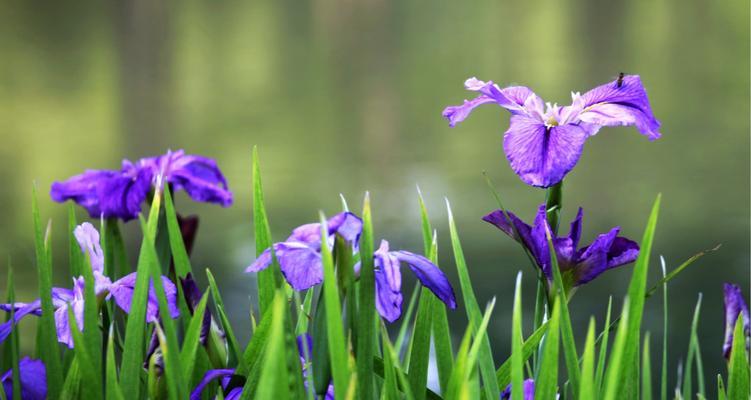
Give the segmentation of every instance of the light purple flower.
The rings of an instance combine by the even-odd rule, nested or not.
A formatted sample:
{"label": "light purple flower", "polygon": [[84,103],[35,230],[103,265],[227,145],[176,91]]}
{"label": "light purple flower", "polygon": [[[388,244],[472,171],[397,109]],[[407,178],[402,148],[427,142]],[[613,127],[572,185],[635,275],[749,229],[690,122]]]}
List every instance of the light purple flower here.
{"label": "light purple flower", "polygon": [[[534,400],[535,388],[535,383],[533,379],[528,379],[523,382],[523,400]],[[500,395],[500,400],[509,400],[511,397],[511,385],[510,383]]]}
{"label": "light purple flower", "polygon": [[[132,273],[112,283],[103,273],[103,255],[97,230],[90,223],[83,223],[73,231],[83,252],[88,252],[95,281],[95,294],[98,300],[113,298],[116,304],[129,314],[137,273]],[[73,279],[74,284],[72,290],[63,288],[52,288],[52,297],[56,330],[59,342],[63,343],[72,348],[73,344],[68,317],[68,307],[72,308],[78,328],[83,330],[84,326],[83,316],[85,280],[82,276]],[[14,311],[14,318],[0,325],[0,343],[6,339],[15,325],[23,318],[28,315],[40,316],[42,312],[41,300],[37,298],[34,302],[28,303],[0,304],[0,309],[7,312]],[[179,311],[177,304],[177,290],[174,284],[166,277],[162,276],[162,282],[167,300],[171,318],[177,318]],[[149,287],[146,315],[147,322],[156,322],[158,317],[158,301],[152,279]]]}
{"label": "light purple flower", "polygon": [[[311,223],[295,228],[286,241],[273,244],[273,253],[279,263],[281,271],[285,278],[295,290],[301,291],[321,283],[323,279],[323,268],[320,250],[321,246],[321,223]],[[362,229],[362,220],[354,214],[349,212],[342,212],[329,219],[327,223],[328,233],[327,242],[333,247],[335,236],[338,234],[355,247]],[[245,272],[257,272],[265,269],[272,263],[272,257],[270,249],[266,249],[250,266],[246,268]]]}
{"label": "light purple flower", "polygon": [[[638,257],[639,247],[637,243],[626,238],[618,236],[620,228],[615,226],[608,233],[600,234],[590,245],[579,248],[582,225],[583,211],[580,207],[576,217],[572,222],[569,235],[565,237],[553,237],[552,241],[555,249],[556,255],[562,274],[570,274],[574,287],[590,281],[605,271],[634,261]],[[545,205],[539,207],[533,226],[529,226],[512,213],[506,213],[513,223],[513,227],[502,210],[496,210],[483,217],[483,220],[492,224],[519,242],[527,248],[548,279],[552,280],[552,275],[546,229],[550,229],[546,219]]]}
{"label": "light purple flower", "polygon": [[185,190],[195,201],[216,203],[226,207],[232,204],[232,194],[228,189],[226,180],[213,159],[192,155],[186,155],[180,150],[156,157],[144,158],[134,163],[124,159],[120,170],[89,170],[79,175],[74,176],[63,182],[53,182],[50,193],[51,197],[56,202],[72,200],[86,209],[92,218],[119,218],[126,221],[137,217],[152,187],[160,181],[169,183],[177,190]]}
{"label": "light purple flower", "polygon": [[487,103],[495,103],[511,112],[510,126],[504,135],[504,150],[513,170],[527,184],[540,187],[550,187],[560,182],[579,160],[585,141],[604,126],[634,126],[651,140],[660,138],[659,123],[653,115],[646,92],[638,75],[627,75],[617,80],[597,87],[582,95],[572,92],[572,105],[562,106],[547,104],[528,87],[514,86],[502,89],[491,81],[485,82],[470,77],[465,83],[465,89],[481,93],[474,100],[465,100],[462,105],[445,107],[443,114],[451,127],[464,120],[477,106]]}
{"label": "light purple flower", "polygon": [[748,306],[743,297],[741,289],[736,285],[725,282],[724,287],[725,323],[725,339],[723,347],[723,353],[726,359],[729,359],[732,348],[734,328],[739,315],[742,315],[743,327],[743,332],[745,336],[747,350],[751,339],[751,329],[750,325],[751,319]]}
{"label": "light purple flower", "polygon": [[379,249],[374,253],[376,292],[376,307],[380,315],[389,322],[395,322],[401,315],[403,297],[401,291],[401,264],[406,263],[424,286],[430,290],[451,309],[456,309],[456,302],[453,289],[445,275],[438,267],[425,257],[406,251],[389,251],[389,242],[382,240]]}
{"label": "light purple flower", "polygon": [[[21,399],[26,400],[45,400],[47,397],[47,392],[46,369],[44,363],[40,360],[36,360],[25,357],[19,361],[19,371],[21,395]],[[0,378],[6,399],[13,399],[13,380],[12,369],[8,369]]]}

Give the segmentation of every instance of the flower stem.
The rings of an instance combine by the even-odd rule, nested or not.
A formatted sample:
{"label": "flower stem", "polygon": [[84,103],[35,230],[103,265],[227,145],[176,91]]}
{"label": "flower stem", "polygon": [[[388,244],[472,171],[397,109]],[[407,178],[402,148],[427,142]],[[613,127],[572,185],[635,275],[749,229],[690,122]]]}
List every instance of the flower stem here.
{"label": "flower stem", "polygon": [[562,194],[563,180],[557,184],[549,188],[546,192],[546,200],[545,202],[547,219],[552,231],[552,233],[557,235],[559,223],[559,219],[563,198]]}

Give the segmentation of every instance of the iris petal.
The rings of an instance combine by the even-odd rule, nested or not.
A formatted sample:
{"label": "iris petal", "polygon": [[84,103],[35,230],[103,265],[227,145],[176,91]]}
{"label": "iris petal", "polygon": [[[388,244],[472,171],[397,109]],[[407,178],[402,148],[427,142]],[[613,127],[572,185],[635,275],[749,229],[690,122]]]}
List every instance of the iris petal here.
{"label": "iris petal", "polygon": [[407,263],[418,279],[442,301],[451,309],[456,308],[456,301],[453,289],[444,273],[438,267],[425,257],[406,251],[395,251],[391,252],[399,261]]}
{"label": "iris petal", "polygon": [[730,353],[732,349],[733,335],[735,324],[739,315],[742,315],[743,329],[746,336],[746,343],[748,348],[749,338],[751,331],[751,317],[749,314],[749,309],[743,297],[741,290],[736,284],[725,283],[723,288],[724,292],[725,320],[725,340],[723,346],[723,353],[726,359],[729,359]]}

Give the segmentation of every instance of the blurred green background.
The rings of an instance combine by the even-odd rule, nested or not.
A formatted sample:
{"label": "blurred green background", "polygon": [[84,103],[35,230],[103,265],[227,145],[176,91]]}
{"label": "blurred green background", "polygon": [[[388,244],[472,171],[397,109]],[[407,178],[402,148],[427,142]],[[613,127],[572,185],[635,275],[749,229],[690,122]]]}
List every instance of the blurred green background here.
{"label": "blurred green background", "polygon": [[[534,278],[524,255],[514,242],[478,219],[495,206],[481,174],[484,170],[495,181],[508,208],[530,220],[545,192],[524,185],[511,171],[500,148],[508,114],[498,107],[485,106],[459,127],[450,130],[440,111],[472,95],[461,87],[466,77],[528,85],[547,100],[568,104],[570,90],[582,91],[615,78],[620,71],[641,75],[665,136],[652,143],[631,128],[606,128],[588,142],[577,168],[565,180],[564,228],[579,204],[585,209],[584,240],[619,224],[624,235],[639,240],[654,196],[664,193],[650,281],[659,279],[658,255],[664,255],[670,269],[698,251],[722,244],[721,250],[702,259],[670,285],[670,377],[685,354],[691,315],[698,293],[705,294],[700,330],[708,382],[724,369],[721,354],[723,328],[722,281],[735,281],[749,293],[749,2],[650,0],[606,2],[579,0],[436,2],[371,0],[282,1],[37,1],[3,0],[0,9],[0,212],[0,254],[12,258],[22,298],[30,299],[36,289],[30,219],[31,182],[40,187],[42,214],[54,220],[56,284],[66,285],[65,207],[51,202],[46,195],[51,183],[90,168],[117,168],[122,158],[134,159],[178,148],[216,158],[236,195],[236,204],[228,209],[192,202],[178,195],[178,209],[202,216],[193,261],[196,268],[213,268],[241,337],[248,338],[248,306],[255,301],[254,276],[242,274],[254,255],[250,206],[250,156],[252,145],[259,145],[269,215],[275,239],[283,239],[293,227],[317,219],[318,210],[337,213],[341,192],[357,210],[366,189],[372,193],[377,237],[389,238],[394,248],[421,249],[415,185],[420,185],[439,233],[442,265],[458,285],[448,244],[444,196],[450,198],[481,303],[497,295],[499,304],[490,328],[498,360],[508,355],[513,277],[518,269],[525,272],[526,309],[532,314]],[[601,327],[609,293],[619,309],[631,267],[610,272],[578,291],[571,304],[575,328],[581,332],[592,313]],[[648,302],[645,325],[653,334],[653,355],[661,350],[661,303],[658,296]],[[460,309],[451,314],[457,336],[466,318]],[[131,247],[139,240],[136,222],[126,227]]]}

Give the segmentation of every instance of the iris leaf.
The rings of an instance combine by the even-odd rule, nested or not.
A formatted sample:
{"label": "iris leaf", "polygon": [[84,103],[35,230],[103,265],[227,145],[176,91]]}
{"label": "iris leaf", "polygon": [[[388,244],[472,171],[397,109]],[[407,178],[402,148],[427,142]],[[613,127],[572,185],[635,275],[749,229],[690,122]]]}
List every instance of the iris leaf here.
{"label": "iris leaf", "polygon": [[[257,148],[254,145],[252,159],[253,213],[255,236],[256,256],[260,255],[263,251],[269,248],[272,244],[269,224],[264,203],[264,198],[260,170],[260,163]],[[259,306],[261,318],[270,305],[277,287],[281,285],[280,273],[275,264],[270,267],[258,272],[258,284]]]}
{"label": "iris leaf", "polygon": [[651,382],[652,384],[651,367],[650,340],[649,331],[645,335],[644,340],[642,358],[642,365],[641,372],[642,376],[641,385],[642,400],[652,400],[652,389]]}
{"label": "iris leaf", "polygon": [[562,306],[560,298],[556,298],[549,324],[547,333],[541,355],[542,359],[538,376],[537,376],[535,388],[535,395],[542,399],[550,399],[554,398],[557,390],[558,382],[559,346],[560,336],[559,327],[561,310]]}
{"label": "iris leaf", "polygon": [[590,320],[584,347],[582,359],[582,369],[579,396],[578,397],[579,400],[587,400],[596,398],[597,389],[595,383],[595,321],[593,317]]}
{"label": "iris leaf", "polygon": [[[373,251],[374,251],[373,232],[370,201],[369,195],[366,193],[363,204],[363,227],[360,241],[361,261],[359,293],[359,302],[357,330],[357,358],[356,362],[358,382],[357,387],[360,400],[374,399],[373,364],[374,348],[376,339],[375,324],[375,285]],[[331,317],[335,316],[336,310],[332,310],[328,294],[324,293],[327,305],[327,312],[332,313]],[[337,368],[334,351],[331,352],[332,368]],[[332,319],[328,319],[329,329],[340,330],[335,326],[331,326]],[[346,342],[337,344],[346,350]],[[333,345],[332,338],[329,338],[329,346]],[[333,370],[335,382],[337,371]],[[344,378],[345,374],[341,374],[340,380]],[[324,242],[323,247],[327,247]]]}
{"label": "iris leaf", "polygon": [[747,358],[746,345],[746,339],[743,327],[744,323],[742,313],[737,318],[733,334],[733,339],[728,368],[728,382],[727,395],[730,400],[743,399],[748,399],[750,394],[749,381],[749,363]]}

